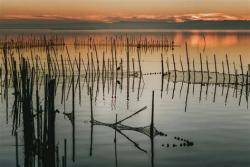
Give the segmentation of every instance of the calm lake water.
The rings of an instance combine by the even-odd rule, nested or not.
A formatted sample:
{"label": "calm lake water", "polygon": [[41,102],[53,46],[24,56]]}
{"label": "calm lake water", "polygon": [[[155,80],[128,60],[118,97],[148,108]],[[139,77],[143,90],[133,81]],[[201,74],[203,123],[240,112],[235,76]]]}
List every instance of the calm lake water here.
{"label": "calm lake water", "polygon": [[[64,154],[64,141],[67,140],[67,166],[109,167],[113,166],[126,167],[130,166],[141,167],[153,166],[157,167],[174,166],[250,166],[250,115],[248,107],[248,87],[241,86],[221,85],[206,83],[198,84],[183,82],[176,82],[161,75],[161,54],[163,55],[164,69],[166,73],[168,63],[171,71],[174,67],[172,59],[174,54],[177,70],[182,70],[180,59],[186,72],[187,65],[185,41],[187,46],[191,69],[200,70],[200,54],[202,58],[202,64],[205,72],[209,68],[210,72],[215,72],[214,54],[216,58],[217,69],[221,74],[223,70],[222,61],[225,66],[225,72],[228,73],[226,54],[228,58],[229,73],[234,74],[236,69],[241,74],[240,54],[243,64],[242,68],[244,75],[248,70],[248,64],[250,64],[250,31],[214,31],[206,30],[181,31],[173,30],[169,31],[153,30],[121,30],[74,31],[8,30],[0,30],[0,36],[1,42],[15,40],[27,41],[36,38],[44,39],[44,37],[48,40],[53,37],[63,38],[66,46],[54,46],[55,54],[59,57],[67,57],[67,49],[72,62],[77,62],[80,56],[87,68],[88,56],[93,58],[96,63],[96,54],[102,67],[103,55],[106,63],[112,60],[112,54],[111,39],[115,39],[117,45],[115,49],[119,67],[122,58],[125,77],[113,81],[109,79],[104,83],[102,79],[93,81],[93,114],[95,120],[105,123],[115,123],[117,113],[118,121],[129,116],[145,106],[146,109],[121,123],[130,127],[119,132],[108,126],[91,124],[90,99],[87,83],[83,76],[76,76],[73,87],[70,76],[66,80],[66,87],[63,93],[62,77],[58,78],[55,100],[55,107],[60,112],[56,114],[55,129],[55,142],[59,149],[60,165],[62,167],[61,158]],[[12,112],[14,100],[12,79],[10,79],[7,88],[7,97],[5,93],[4,75],[2,75],[1,83],[0,120],[0,166],[17,166],[17,161],[20,166],[24,166],[24,144],[22,120],[17,130],[18,145],[16,148],[16,136],[12,135],[13,121],[13,116]],[[146,41],[156,46],[140,47],[141,66],[143,78],[130,76],[128,82],[125,72],[127,67],[126,62],[127,55],[126,36],[130,41]],[[41,58],[42,65],[46,60],[46,53],[45,49],[35,47],[27,49],[12,49],[14,57],[18,58],[19,53],[30,60],[37,55]],[[156,135],[150,138],[147,128],[151,123],[152,91],[154,91],[154,127],[159,131],[168,135]],[[132,71],[132,63],[134,59],[135,71],[139,71],[137,46],[129,46],[130,58],[130,70]],[[40,79],[39,93],[42,105],[44,94],[44,80]],[[156,47],[158,40],[175,46],[167,47]],[[70,116],[63,113],[71,113],[74,105],[75,119],[74,123],[70,120]],[[186,146],[181,138],[193,143],[193,146]],[[33,104],[35,109],[35,94],[33,94]],[[85,46],[92,42],[97,45]],[[65,102],[61,100],[64,93]],[[72,90],[74,88],[74,104]],[[1,58],[1,66],[3,69],[3,63]],[[83,64],[80,71],[84,71]],[[0,55],[4,55],[2,49]],[[67,62],[65,66],[71,66]],[[73,67],[77,72],[77,66]],[[139,129],[135,127],[147,127]],[[38,166],[35,160],[34,166]]]}

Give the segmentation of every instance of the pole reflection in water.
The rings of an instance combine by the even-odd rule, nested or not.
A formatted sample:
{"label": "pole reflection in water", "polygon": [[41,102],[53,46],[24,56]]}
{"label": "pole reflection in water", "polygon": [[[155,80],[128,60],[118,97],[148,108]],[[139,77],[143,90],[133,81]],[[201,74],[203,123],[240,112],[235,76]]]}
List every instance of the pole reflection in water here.
{"label": "pole reflection in water", "polygon": [[[243,56],[232,58],[231,54],[226,54],[222,57],[218,54],[208,54],[210,44],[206,36],[206,44],[199,52],[197,57],[193,56],[193,44],[172,42],[163,35],[159,38],[147,38],[139,40],[138,36],[129,34],[125,36],[120,34],[102,39],[89,36],[83,38],[76,36],[73,45],[67,44],[67,39],[59,36],[53,39],[53,35],[40,38],[36,37],[27,39],[33,41],[25,44],[18,40],[14,40],[15,45],[8,42],[4,46],[1,53],[3,57],[0,67],[1,96],[3,107],[1,116],[7,123],[12,125],[10,130],[15,147],[15,166],[64,166],[80,166],[85,165],[98,166],[99,161],[106,165],[113,166],[122,166],[135,163],[147,166],[161,166],[169,160],[169,156],[177,156],[176,151],[181,156],[190,151],[190,156],[194,155],[194,142],[186,138],[193,138],[198,141],[195,149],[199,151],[199,144],[210,142],[213,132],[201,132],[202,126],[195,118],[202,118],[203,110],[211,110],[212,114],[219,106],[221,110],[227,110],[226,106],[237,108],[241,110],[248,110],[249,82],[248,73]],[[147,107],[151,102],[152,107],[150,113]],[[199,105],[200,113],[194,109]],[[168,131],[168,135],[157,129]],[[179,106],[183,112],[176,112]],[[174,149],[168,152],[164,148]],[[237,104],[229,104],[236,100]],[[38,46],[33,45],[34,39]],[[200,135],[209,137],[204,139]],[[114,154],[107,154],[113,150]],[[150,161],[145,165],[146,159]],[[131,112],[139,107],[136,112]],[[245,121],[238,125],[246,124]],[[12,110],[8,109],[12,104]],[[210,107],[202,107],[203,104]],[[110,142],[113,146],[114,150],[110,146]]]}

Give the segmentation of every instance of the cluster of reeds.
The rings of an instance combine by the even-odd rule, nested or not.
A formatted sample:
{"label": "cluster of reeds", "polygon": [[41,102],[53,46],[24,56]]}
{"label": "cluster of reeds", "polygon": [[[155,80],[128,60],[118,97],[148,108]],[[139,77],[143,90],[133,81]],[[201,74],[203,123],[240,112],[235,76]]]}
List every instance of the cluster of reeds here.
{"label": "cluster of reeds", "polygon": [[[116,98],[117,89],[120,87],[121,91],[123,88],[123,82],[124,78],[127,78],[127,99],[129,99],[129,95],[130,83],[129,85],[130,78],[133,78],[133,88],[134,86],[134,79],[139,77],[139,84],[143,80],[143,76],[141,64],[141,49],[137,47],[137,61],[133,57],[131,60],[130,51],[130,46],[128,38],[127,43],[126,53],[127,57],[125,61],[123,58],[118,59],[117,53],[117,49],[114,40],[111,46],[111,57],[106,56],[103,52],[102,59],[100,59],[101,55],[100,56],[95,45],[94,51],[88,52],[85,60],[81,52],[76,58],[71,56],[66,45],[65,49],[67,54],[63,56],[61,53],[60,56],[54,47],[48,44],[46,48],[45,47],[46,59],[42,60],[37,54],[34,58],[33,54],[28,58],[26,58],[28,71],[35,70],[35,75],[39,78],[40,82],[45,79],[46,74],[53,78],[55,78],[62,81],[62,104],[68,96],[65,92],[67,81],[69,84],[69,91],[72,87],[72,83],[71,80],[72,76],[76,76],[76,84],[75,89],[79,87],[79,98],[81,102],[81,89],[85,84],[87,89],[90,87],[96,87],[96,98],[100,89],[99,86],[100,82],[102,82],[103,98],[105,93],[105,87],[108,87],[108,93],[111,92],[112,94],[112,98]],[[12,66],[8,66],[11,61],[10,57],[4,57],[4,65],[5,69],[4,71],[6,76],[12,75]],[[21,62],[22,53],[18,52],[17,62]],[[136,70],[135,62],[138,61],[138,70]],[[12,50],[7,47],[4,47],[4,51],[5,49]],[[9,55],[15,55],[12,51]],[[10,72],[8,75],[8,70]],[[126,63],[126,66],[123,64]]]}
{"label": "cluster of reeds", "polygon": [[[187,69],[185,70],[184,68],[182,59],[180,57],[180,64],[181,68],[179,71],[177,68],[175,56],[176,55],[172,54],[172,59],[173,69],[170,69],[170,62],[168,58],[167,58],[166,62],[167,66],[167,71],[165,72],[164,68],[163,57],[161,61],[162,63],[162,74],[169,77],[174,78],[174,80],[178,81],[182,81],[192,83],[200,83],[221,84],[225,84],[248,85],[248,77],[249,70],[245,71],[243,69],[243,65],[241,55],[239,55],[240,73],[238,72],[235,63],[236,62],[230,63],[234,65],[232,70],[229,61],[227,54],[225,57],[225,62],[222,60],[221,64],[217,62],[215,53],[213,56],[214,62],[213,61],[214,67],[214,69],[210,69],[209,64],[207,57],[206,56],[205,64],[203,58],[202,60],[202,56],[200,53],[200,58],[199,67],[197,67],[196,68],[194,59],[191,61],[189,59],[187,47],[187,42],[186,44],[186,63]],[[222,72],[218,70],[218,65],[221,65],[222,69]],[[191,63],[192,62],[192,69],[191,67]],[[204,67],[204,63],[205,65],[205,70]]]}
{"label": "cluster of reeds", "polygon": [[[17,166],[19,166],[18,153],[18,130],[21,124],[23,128],[24,148],[25,159],[24,162],[26,167],[33,166],[37,158],[37,166],[59,166],[61,161],[62,166],[67,166],[67,140],[64,141],[64,153],[60,161],[59,148],[55,143],[55,123],[57,111],[55,108],[55,99],[58,82],[62,80],[62,94],[61,103],[64,104],[64,110],[63,114],[67,116],[72,124],[72,136],[73,153],[72,160],[75,161],[75,90],[79,87],[79,98],[81,102],[81,88],[82,90],[81,80],[86,84],[88,95],[90,95],[91,110],[91,126],[95,125],[102,125],[112,127],[116,132],[123,133],[118,129],[129,130],[133,130],[148,135],[151,140],[152,150],[154,149],[153,138],[157,135],[165,135],[154,127],[154,91],[152,97],[151,125],[144,127],[132,127],[121,124],[124,121],[145,109],[145,107],[133,114],[123,119],[112,124],[106,124],[95,120],[93,115],[93,99],[96,99],[99,91],[99,81],[102,81],[103,89],[103,98],[104,96],[105,85],[107,82],[108,92],[110,88],[112,93],[112,98],[116,98],[117,87],[120,85],[122,90],[123,79],[126,77],[127,85],[127,101],[129,101],[130,94],[130,78],[139,78],[138,99],[139,100],[140,85],[143,80],[143,74],[141,64],[141,46],[137,45],[137,54],[138,70],[135,70],[135,61],[133,57],[131,60],[130,47],[134,47],[126,37],[126,60],[122,59],[118,60],[117,55],[117,45],[114,39],[111,46],[111,59],[103,54],[101,61],[95,45],[93,45],[94,51],[87,54],[86,63],[79,52],[78,58],[72,59],[67,47],[65,46],[67,53],[66,58],[62,55],[59,56],[52,43],[45,42],[46,61],[42,61],[38,55],[34,58],[33,56],[29,59],[25,59],[19,51],[18,59],[14,58],[14,54],[11,50],[10,44],[5,43],[3,49],[3,62],[6,87],[4,88],[8,89],[8,78],[11,78],[14,90],[13,119],[13,133],[16,137]],[[180,59],[183,77],[187,74],[187,83],[193,82],[192,74],[197,75],[197,71],[193,65],[193,71],[191,70],[188,52],[186,44],[187,73],[184,69]],[[174,70],[171,71],[167,59],[167,73],[165,72],[163,55],[161,55],[162,77],[166,76],[170,77],[173,73],[176,82],[179,72],[176,68],[174,55],[173,58]],[[70,90],[72,90],[72,112],[65,112],[65,101],[68,98]],[[201,64],[201,75],[203,76],[208,72],[208,79],[212,78],[207,64],[207,71],[205,74]],[[40,98],[40,91],[42,81],[44,84],[44,98]],[[216,59],[215,57],[215,74],[217,82],[220,73],[217,72]],[[68,91],[67,95],[65,91],[69,79]],[[92,94],[96,83],[96,95]],[[229,82],[233,75],[228,72]],[[246,82],[248,86],[248,74],[247,72]],[[0,71],[2,81],[2,67]],[[242,69],[242,79],[245,79],[243,73]],[[141,149],[134,141],[133,143],[140,149]],[[35,103],[32,96],[35,95]],[[223,73],[224,79],[227,75]],[[74,79],[77,78],[76,85]],[[152,151],[152,160],[154,155]],[[43,99],[44,105],[41,104]],[[126,67],[123,63],[126,62]]]}
{"label": "cluster of reeds", "polygon": [[165,36],[167,35],[162,34],[160,38],[149,37],[140,35],[130,34],[122,35],[124,34],[113,35],[105,36],[101,38],[97,38],[94,36],[88,36],[79,38],[77,37],[74,38],[74,42],[73,43],[75,47],[80,46],[86,46],[90,47],[99,46],[108,46],[113,45],[114,40],[117,47],[126,47],[127,45],[127,40],[129,40],[129,46],[132,47],[151,48],[151,47],[166,48],[172,48],[176,46],[174,42],[175,41],[167,40],[169,39]]}
{"label": "cluster of reeds", "polygon": [[4,44],[8,44],[7,45],[9,49],[24,50],[28,50],[32,48],[34,49],[45,48],[48,46],[52,46],[55,48],[63,48],[67,45],[72,45],[76,48],[84,47],[93,48],[97,46],[102,47],[106,47],[113,45],[119,47],[126,48],[128,44],[127,39],[129,40],[129,47],[134,48],[140,48],[146,51],[150,49],[161,49],[166,50],[170,49],[172,50],[177,46],[174,41],[168,39],[164,33],[160,36],[151,36],[151,37],[135,34],[113,34],[113,35],[97,37],[95,34],[91,35],[78,35],[71,39],[68,35],[64,36],[60,34],[54,33],[56,34],[29,34],[2,36],[0,38],[0,48],[2,48]]}
{"label": "cluster of reeds", "polygon": [[[42,62],[39,57],[28,59],[24,58],[20,52],[17,59],[15,58],[14,54],[6,43],[3,49],[3,60],[5,77],[4,82],[7,84],[4,89],[8,90],[9,82],[7,81],[11,78],[14,90],[13,119],[13,133],[16,137],[16,143],[18,143],[18,132],[19,126],[23,127],[24,131],[23,136],[24,140],[25,160],[24,159],[25,166],[33,166],[35,161],[37,160],[38,166],[54,166],[59,164],[60,159],[58,153],[58,146],[55,145],[55,123],[56,111],[54,102],[57,85],[61,78],[62,82],[62,102],[65,108],[65,99],[68,98],[69,91],[72,90],[72,113],[66,113],[64,107],[64,113],[71,120],[73,129],[73,136],[75,136],[75,121],[74,117],[75,95],[75,89],[79,88],[79,94],[82,88],[80,80],[83,78],[84,82],[89,90],[89,87],[94,88],[94,83],[96,83],[96,98],[99,90],[99,80],[102,80],[104,86],[102,91],[104,91],[106,81],[112,92],[112,97],[115,98],[118,84],[122,84],[123,76],[127,76],[128,79],[136,77],[142,78],[143,77],[141,69],[139,50],[138,52],[139,72],[135,72],[135,66],[133,60],[133,71],[131,74],[130,69],[127,69],[127,75],[124,70],[122,58],[120,61],[120,65],[118,65],[116,53],[116,47],[112,48],[112,56],[111,60],[105,61],[105,55],[103,55],[102,65],[100,65],[97,51],[88,55],[87,64],[85,64],[79,53],[79,58],[72,61],[68,51],[66,61],[61,54],[61,66],[59,63],[56,52],[52,46],[46,46],[46,62]],[[39,91],[42,87],[42,83],[44,83],[44,98],[40,97]],[[62,162],[63,166],[66,166],[67,154],[65,150],[65,154],[62,158]],[[129,50],[127,53],[127,66],[130,67],[131,60],[130,62]],[[16,147],[17,166],[19,165],[18,144]],[[68,92],[66,96],[65,92],[66,82],[69,78]],[[77,81],[75,86],[75,77],[77,77]],[[42,105],[42,98],[44,102],[44,105]],[[94,96],[92,92],[90,97]],[[33,95],[35,95],[35,100],[33,99]]]}
{"label": "cluster of reeds", "polygon": [[[11,73],[12,81],[14,89],[14,100],[12,113],[13,117],[13,129],[12,134],[16,136],[16,166],[20,166],[19,161],[19,157],[18,130],[21,126],[23,129],[24,153],[24,166],[30,167],[35,166],[35,162],[37,162],[37,166],[59,166],[60,162],[58,147],[55,143],[55,121],[56,113],[55,104],[56,80],[52,76],[48,75],[45,76],[44,85],[44,106],[42,106],[39,90],[38,82],[39,80],[39,76],[37,73],[37,67],[35,70],[34,65],[31,69],[29,62],[25,58],[21,57],[18,65],[13,55],[7,54],[9,53],[8,48],[4,48],[4,53],[6,57],[10,56],[11,62]],[[35,88],[35,103],[33,98],[34,94],[34,86]]]}
{"label": "cluster of reeds", "polygon": [[[225,62],[222,60],[221,64],[217,63],[216,56],[214,53],[213,57],[214,63],[214,69],[210,69],[207,57],[206,56],[205,64],[200,53],[200,60],[199,67],[195,66],[194,58],[191,62],[189,59],[187,43],[186,44],[186,65],[187,69],[185,71],[182,60],[181,58],[180,61],[181,70],[177,70],[175,56],[176,55],[172,54],[172,59],[173,69],[170,69],[170,63],[168,57],[166,61],[167,67],[166,73],[164,69],[163,55],[161,59],[162,69],[162,91],[163,89],[163,78],[167,78],[168,82],[167,89],[168,90],[169,81],[172,81],[174,84],[174,86],[172,94],[172,98],[174,98],[174,94],[176,85],[177,82],[181,83],[181,87],[180,92],[182,92],[183,82],[188,84],[186,96],[185,107],[185,112],[187,105],[189,90],[189,85],[192,84],[193,86],[193,95],[194,93],[194,89],[195,85],[200,85],[200,94],[199,101],[201,101],[202,87],[206,85],[206,97],[207,99],[208,89],[209,85],[214,85],[214,91],[213,102],[215,102],[216,94],[218,86],[222,87],[222,94],[223,96],[225,86],[227,88],[225,102],[225,106],[227,103],[229,88],[232,88],[234,92],[233,93],[237,99],[238,89],[240,90],[239,101],[240,106],[243,92],[244,90],[248,108],[249,86],[249,64],[248,66],[248,70],[245,72],[243,69],[242,57],[239,54],[240,73],[238,72],[234,61],[233,64],[233,71],[231,68],[227,54],[225,57]],[[218,71],[218,65],[221,65],[222,71]],[[192,69],[191,67],[191,63],[192,61]],[[204,67],[204,63],[205,65],[205,70]]]}
{"label": "cluster of reeds", "polygon": [[7,45],[8,49],[25,49],[38,48],[42,47],[43,48],[49,45],[52,46],[56,47],[57,46],[64,46],[65,44],[65,40],[64,36],[59,35],[55,34],[56,35],[50,34],[51,35],[45,34],[47,35],[39,34],[32,34],[30,35],[24,34],[20,35],[8,36],[7,35],[2,37],[0,41],[0,45]]}

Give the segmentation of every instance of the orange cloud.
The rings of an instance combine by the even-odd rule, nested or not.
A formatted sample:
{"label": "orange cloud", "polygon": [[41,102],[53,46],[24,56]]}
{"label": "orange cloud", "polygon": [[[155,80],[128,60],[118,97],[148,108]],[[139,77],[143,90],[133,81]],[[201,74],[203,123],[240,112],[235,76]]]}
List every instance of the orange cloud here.
{"label": "orange cloud", "polygon": [[0,18],[0,20],[70,20],[89,21],[101,21],[106,22],[127,21],[169,21],[176,22],[195,21],[199,20],[206,21],[212,21],[233,20],[250,20],[250,18],[237,17],[235,16],[229,15],[222,13],[199,13],[197,14],[191,14],[175,15],[171,16],[155,15],[133,15],[129,16],[123,15],[110,16],[96,15],[89,15],[82,17],[69,16],[51,15],[6,15]]}
{"label": "orange cloud", "polygon": [[176,17],[179,19],[183,21],[190,20],[199,20],[212,21],[229,20],[244,20],[247,18],[240,18],[235,16],[227,15],[223,13],[202,13],[198,14],[188,14]]}

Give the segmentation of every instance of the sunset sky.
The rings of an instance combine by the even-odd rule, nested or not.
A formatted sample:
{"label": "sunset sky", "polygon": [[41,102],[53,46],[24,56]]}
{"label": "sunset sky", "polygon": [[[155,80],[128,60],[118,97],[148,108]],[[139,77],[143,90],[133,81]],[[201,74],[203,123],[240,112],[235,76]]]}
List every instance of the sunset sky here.
{"label": "sunset sky", "polygon": [[111,22],[113,21],[130,20],[134,21],[141,20],[169,20],[178,22],[182,22],[188,20],[250,20],[250,0],[52,0],[0,0],[0,20],[18,19],[23,20],[59,20],[63,19],[76,20],[101,21]]}

